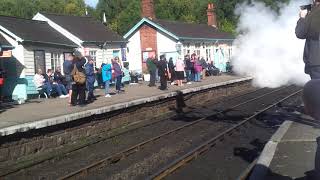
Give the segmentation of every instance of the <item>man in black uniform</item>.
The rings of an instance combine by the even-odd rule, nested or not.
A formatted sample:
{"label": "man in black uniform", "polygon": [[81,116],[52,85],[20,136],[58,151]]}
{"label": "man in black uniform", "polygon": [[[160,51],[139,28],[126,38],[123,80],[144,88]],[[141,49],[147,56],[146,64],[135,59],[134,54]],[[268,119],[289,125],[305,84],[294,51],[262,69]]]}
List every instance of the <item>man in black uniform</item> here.
{"label": "man in black uniform", "polygon": [[309,13],[308,10],[301,10],[300,14],[300,18],[298,21],[296,28],[296,36],[300,39],[306,39],[305,47],[304,52],[303,58],[305,63],[305,73],[310,75],[311,79],[320,79],[320,0],[313,0],[313,5],[312,9]]}
{"label": "man in black uniform", "polygon": [[158,65],[158,74],[160,77],[160,81],[161,85],[159,89],[162,90],[167,90],[167,63],[166,59],[164,55],[161,55],[160,58],[160,60],[157,65]]}
{"label": "man in black uniform", "polygon": [[[305,109],[306,113],[313,117],[315,120],[319,121],[320,119],[320,98],[319,94],[320,90],[320,79],[312,79],[314,80],[310,80],[304,87],[303,92],[303,100],[305,105]],[[315,161],[315,180],[319,180],[320,178],[320,137],[318,137],[317,140],[317,147]]]}

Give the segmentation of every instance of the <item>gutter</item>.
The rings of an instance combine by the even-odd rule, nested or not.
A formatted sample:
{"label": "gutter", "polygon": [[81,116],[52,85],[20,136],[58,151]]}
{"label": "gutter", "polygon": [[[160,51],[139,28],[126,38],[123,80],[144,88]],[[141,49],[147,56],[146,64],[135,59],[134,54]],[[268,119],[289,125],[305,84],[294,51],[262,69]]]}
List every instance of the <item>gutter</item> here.
{"label": "gutter", "polygon": [[124,40],[122,41],[84,41],[83,44],[90,43],[97,43],[101,44],[110,43],[127,43],[130,41]]}
{"label": "gutter", "polygon": [[52,45],[63,46],[67,47],[78,48],[78,46],[77,45],[73,45],[60,43],[47,42],[39,41],[27,40],[25,40],[21,43],[25,44],[23,43],[34,43],[47,44]]}
{"label": "gutter", "polygon": [[233,41],[236,39],[224,39],[210,38],[199,38],[185,37],[179,37],[179,39],[184,40],[197,40],[212,41]]}

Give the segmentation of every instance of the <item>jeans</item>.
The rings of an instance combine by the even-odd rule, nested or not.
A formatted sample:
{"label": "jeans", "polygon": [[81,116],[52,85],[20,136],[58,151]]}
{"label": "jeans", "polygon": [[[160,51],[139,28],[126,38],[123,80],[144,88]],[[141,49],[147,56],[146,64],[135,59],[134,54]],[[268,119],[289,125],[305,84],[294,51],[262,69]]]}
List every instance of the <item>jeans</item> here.
{"label": "jeans", "polygon": [[121,75],[117,77],[116,78],[116,90],[119,91],[121,90],[121,85],[122,75]]}
{"label": "jeans", "polygon": [[155,86],[156,78],[156,71],[150,71],[150,81],[149,86]]}
{"label": "jeans", "polygon": [[110,80],[108,80],[104,82],[105,84],[105,95],[109,94]]}
{"label": "jeans", "polygon": [[94,87],[94,82],[88,82],[87,80],[86,87],[88,91],[88,94],[87,99],[90,100],[94,98],[94,93],[93,95]]}
{"label": "jeans", "polygon": [[187,82],[193,81],[191,79],[191,70],[186,70],[186,76]]}
{"label": "jeans", "polygon": [[45,91],[48,96],[51,96],[52,88],[51,84],[49,83],[46,83],[40,87]]}
{"label": "jeans", "polygon": [[68,94],[65,87],[63,86],[65,85],[59,84],[52,84],[52,88],[56,91],[54,92],[57,92],[59,96]]}
{"label": "jeans", "polygon": [[196,74],[195,72],[195,80],[193,81],[199,82],[201,78],[201,72],[197,72]]}

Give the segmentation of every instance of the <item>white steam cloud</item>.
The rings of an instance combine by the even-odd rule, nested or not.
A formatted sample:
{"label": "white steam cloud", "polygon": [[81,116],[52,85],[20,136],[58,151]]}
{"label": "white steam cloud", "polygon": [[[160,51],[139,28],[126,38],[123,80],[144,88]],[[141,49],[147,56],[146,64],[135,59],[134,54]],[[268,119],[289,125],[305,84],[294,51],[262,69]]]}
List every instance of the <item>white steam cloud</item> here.
{"label": "white steam cloud", "polygon": [[235,72],[242,75],[246,75],[254,77],[254,84],[260,87],[269,87],[273,88],[285,85],[292,84],[302,85],[310,78],[304,72],[303,54],[304,40],[297,39],[295,35],[295,29],[298,18],[299,10],[299,6],[309,3],[306,1],[294,0],[290,3],[281,5],[280,15],[276,13],[262,3],[254,2],[251,5],[243,4],[236,8],[236,14],[240,16],[238,27],[238,32],[242,32],[242,34],[238,36],[235,42],[235,47],[233,60],[232,62]]}

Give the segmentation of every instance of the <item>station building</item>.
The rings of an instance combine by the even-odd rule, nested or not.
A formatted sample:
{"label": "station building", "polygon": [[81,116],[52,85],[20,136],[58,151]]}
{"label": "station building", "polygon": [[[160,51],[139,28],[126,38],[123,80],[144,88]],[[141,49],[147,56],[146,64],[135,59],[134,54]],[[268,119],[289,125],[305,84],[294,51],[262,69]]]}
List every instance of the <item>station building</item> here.
{"label": "station building", "polygon": [[38,12],[33,18],[34,20],[45,21],[54,29],[66,38],[70,40],[74,43],[80,48],[81,48],[85,55],[89,55],[94,58],[96,63],[96,67],[100,67],[102,63],[115,57],[119,57],[122,61],[126,61],[126,40],[122,37],[116,33],[111,30],[101,22],[98,21],[91,17],[87,16],[80,16],[62,15],[42,13]]}
{"label": "station building", "polygon": [[3,96],[9,99],[18,100],[21,102],[25,101],[29,95],[38,94],[33,82],[33,78],[37,69],[42,69],[44,73],[48,69],[53,69],[56,65],[57,62],[63,62],[64,55],[70,54],[77,45],[63,36],[57,31],[50,27],[48,23],[44,22],[20,18],[4,16],[0,16],[0,43],[4,43],[4,49],[9,48],[13,51],[2,52],[2,56],[5,56],[0,61],[1,68],[5,73],[5,81],[2,87],[2,96]]}
{"label": "station building", "polygon": [[156,18],[153,0],[141,0],[142,18],[130,31],[123,36],[128,41],[127,48],[128,51],[127,58],[130,64],[130,69],[133,70],[143,71],[146,65],[145,63],[147,58],[154,55],[154,56],[159,58],[160,55],[166,55],[167,59],[171,57],[175,60],[178,56],[183,57],[188,54],[190,55],[194,53],[204,58],[208,61],[213,61],[215,65],[222,71],[226,71],[226,62],[230,61],[232,53],[232,45],[235,37],[229,33],[219,31],[217,27],[217,23],[215,11],[215,4],[209,3],[207,12],[208,18],[208,24],[202,24],[188,23],[176,21],[161,20]]}

